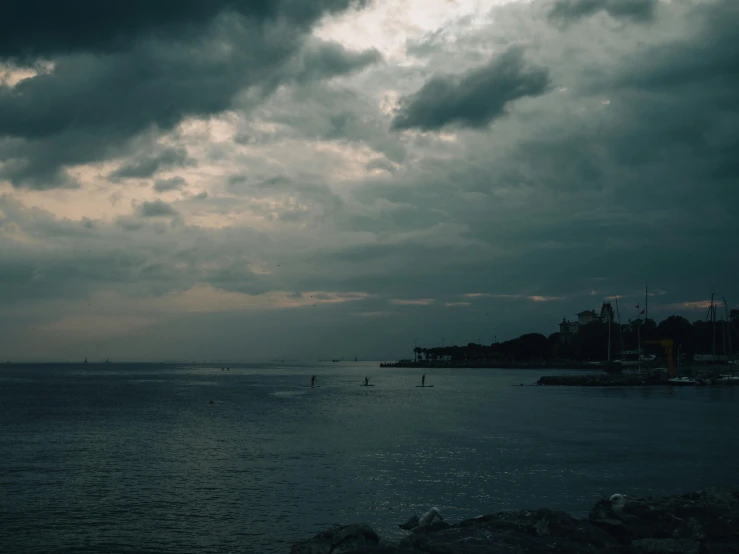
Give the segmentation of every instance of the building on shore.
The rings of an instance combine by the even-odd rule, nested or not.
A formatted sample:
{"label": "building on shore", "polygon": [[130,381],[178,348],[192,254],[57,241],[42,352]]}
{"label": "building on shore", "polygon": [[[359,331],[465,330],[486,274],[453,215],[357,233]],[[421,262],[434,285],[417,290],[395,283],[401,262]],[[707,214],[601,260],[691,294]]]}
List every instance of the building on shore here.
{"label": "building on shore", "polygon": [[598,315],[595,310],[587,310],[578,313],[578,325],[583,326],[600,319]]}
{"label": "building on shore", "polygon": [[594,322],[602,322],[604,323],[613,322],[614,318],[614,311],[610,302],[604,300],[599,313],[594,310],[588,310],[580,312],[577,314],[577,321],[570,321],[565,318],[559,324],[559,334],[561,342],[569,342],[578,331],[580,326],[584,326]]}

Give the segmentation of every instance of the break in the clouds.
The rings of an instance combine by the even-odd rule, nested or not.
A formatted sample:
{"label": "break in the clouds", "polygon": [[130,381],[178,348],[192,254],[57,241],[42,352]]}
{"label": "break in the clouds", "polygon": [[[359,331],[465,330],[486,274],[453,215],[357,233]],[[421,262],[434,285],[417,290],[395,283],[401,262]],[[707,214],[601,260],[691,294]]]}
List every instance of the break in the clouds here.
{"label": "break in the clouds", "polygon": [[548,72],[545,68],[527,65],[524,56],[524,48],[514,45],[484,66],[472,69],[461,75],[438,76],[431,79],[417,92],[401,99],[400,108],[392,123],[394,130],[417,128],[425,131],[436,130],[453,123],[472,128],[478,128],[486,126],[495,119],[504,115],[509,104],[522,97],[542,95],[549,85]]}
{"label": "break in the clouds", "polygon": [[602,12],[608,13],[611,17],[643,22],[649,21],[653,19],[659,0],[557,0],[550,14],[550,19],[566,22],[576,20]]}
{"label": "break in the clouds", "polygon": [[491,2],[431,0],[351,2],[347,0],[298,2],[245,2],[125,3],[68,12],[54,4],[31,15],[31,3],[13,2],[0,24],[0,355],[7,358],[128,359],[408,357],[413,346],[508,338],[526,332],[554,333],[558,322],[618,294],[623,312],[643,299],[645,280],[661,295],[650,298],[650,316],[659,319],[674,312],[701,320],[712,291],[726,298],[730,309],[739,303],[736,256],[739,126],[735,61],[739,53],[739,13],[734,0]]}

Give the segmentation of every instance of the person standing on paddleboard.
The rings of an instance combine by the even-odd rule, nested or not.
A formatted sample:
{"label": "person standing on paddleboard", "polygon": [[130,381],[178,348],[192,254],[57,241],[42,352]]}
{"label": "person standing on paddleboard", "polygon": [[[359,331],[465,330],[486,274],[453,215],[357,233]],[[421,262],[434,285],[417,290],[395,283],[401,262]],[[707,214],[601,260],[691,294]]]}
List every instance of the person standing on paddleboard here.
{"label": "person standing on paddleboard", "polygon": [[316,380],[316,376],[315,375],[311,377],[311,388],[313,388],[315,384]]}
{"label": "person standing on paddleboard", "polygon": [[422,386],[425,386],[425,377],[426,379],[425,373],[422,377]]}

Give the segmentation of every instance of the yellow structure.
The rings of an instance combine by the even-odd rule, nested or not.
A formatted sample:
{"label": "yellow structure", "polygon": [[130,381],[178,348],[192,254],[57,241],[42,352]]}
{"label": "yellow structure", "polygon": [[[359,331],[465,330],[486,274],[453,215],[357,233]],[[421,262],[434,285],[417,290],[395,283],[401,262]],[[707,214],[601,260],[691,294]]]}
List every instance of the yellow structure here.
{"label": "yellow structure", "polygon": [[668,372],[670,376],[674,376],[675,372],[673,361],[673,351],[674,341],[670,339],[665,340],[651,341],[646,341],[646,343],[651,344],[656,344],[661,346],[664,348],[667,359],[668,367]]}

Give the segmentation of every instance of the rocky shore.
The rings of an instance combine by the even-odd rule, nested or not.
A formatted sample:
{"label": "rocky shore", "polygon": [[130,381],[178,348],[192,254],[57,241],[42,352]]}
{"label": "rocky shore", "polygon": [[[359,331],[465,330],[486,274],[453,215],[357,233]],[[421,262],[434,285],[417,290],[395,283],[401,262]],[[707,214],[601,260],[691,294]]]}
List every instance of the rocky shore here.
{"label": "rocky shore", "polygon": [[722,489],[707,489],[697,492],[660,498],[633,498],[615,494],[598,502],[592,509],[586,519],[575,518],[564,512],[541,509],[529,511],[504,512],[478,517],[453,524],[438,520],[414,528],[398,544],[385,541],[365,523],[336,527],[292,546],[291,554],[568,554],[720,554],[739,553],[739,492]]}

